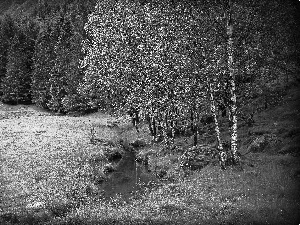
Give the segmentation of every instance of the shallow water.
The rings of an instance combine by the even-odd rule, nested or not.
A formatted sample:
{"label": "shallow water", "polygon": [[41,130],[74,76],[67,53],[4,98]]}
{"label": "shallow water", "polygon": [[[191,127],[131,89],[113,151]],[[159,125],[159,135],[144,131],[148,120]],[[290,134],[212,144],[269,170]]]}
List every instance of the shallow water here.
{"label": "shallow water", "polygon": [[146,169],[144,165],[137,163],[135,159],[135,154],[131,152],[126,152],[116,167],[116,171],[109,174],[109,178],[101,186],[104,191],[104,197],[107,198],[116,197],[114,196],[120,195],[126,199],[132,196],[134,192],[140,190],[141,186],[140,184],[147,184],[150,182],[157,182],[155,175],[154,175]]}

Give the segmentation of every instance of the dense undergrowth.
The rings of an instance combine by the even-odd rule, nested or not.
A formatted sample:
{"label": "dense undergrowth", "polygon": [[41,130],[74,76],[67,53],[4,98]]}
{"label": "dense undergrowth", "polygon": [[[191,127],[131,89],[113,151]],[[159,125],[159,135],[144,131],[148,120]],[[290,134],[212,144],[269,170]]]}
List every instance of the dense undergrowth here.
{"label": "dense undergrowth", "polygon": [[[82,117],[74,117],[60,116],[25,106],[11,106],[1,105],[1,183],[0,220],[1,224],[298,224],[300,219],[297,213],[299,209],[299,185],[300,181],[299,150],[299,91],[295,88],[291,88],[278,105],[256,114],[254,118],[255,122],[251,127],[241,124],[239,129],[241,165],[221,170],[216,159],[212,159],[199,170],[181,169],[179,160],[183,153],[180,149],[185,150],[192,146],[192,138],[180,137],[175,140],[178,149],[164,150],[161,143],[152,143],[146,125],[140,124],[140,134],[133,130],[125,117],[120,118],[121,124],[113,118],[102,114],[94,114]],[[149,160],[148,171],[142,175],[148,177],[148,183],[136,185],[137,179],[124,169],[133,165],[109,162],[105,156],[108,150],[114,149],[124,155],[124,149],[120,148],[120,138],[130,143],[142,139],[146,146],[137,150],[140,157],[148,154]],[[214,146],[214,137],[209,138],[209,127],[207,132],[202,134],[199,146]],[[109,163],[118,170],[113,178],[102,171]],[[106,196],[105,191],[114,186],[101,187],[104,182],[111,182],[120,187],[110,192],[114,195]],[[123,195],[117,194],[119,190]]]}

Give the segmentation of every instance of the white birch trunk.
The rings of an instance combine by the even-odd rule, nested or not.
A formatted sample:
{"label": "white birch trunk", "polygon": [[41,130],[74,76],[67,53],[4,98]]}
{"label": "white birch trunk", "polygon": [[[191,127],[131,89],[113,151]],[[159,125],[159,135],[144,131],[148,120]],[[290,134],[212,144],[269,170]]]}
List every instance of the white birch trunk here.
{"label": "white birch trunk", "polygon": [[237,113],[236,100],[236,94],[235,77],[233,65],[233,40],[232,36],[233,32],[233,25],[231,19],[231,3],[229,0],[229,8],[230,6],[228,17],[227,25],[228,45],[228,66],[229,72],[230,92],[231,96],[230,107],[230,120],[231,128],[230,126],[231,138],[231,152],[233,159],[233,163],[238,163],[239,159],[237,153],[237,118],[236,111]]}
{"label": "white birch trunk", "polygon": [[216,109],[214,97],[213,92],[211,85],[211,83],[209,83],[209,90],[210,98],[211,112],[214,118],[215,128],[216,135],[217,139],[217,143],[218,147],[217,146],[219,153],[219,162],[222,169],[225,169],[225,165],[226,159],[227,158],[226,153],[223,149],[222,141],[221,140],[220,135],[220,131],[217,117],[216,113]]}
{"label": "white birch trunk", "polygon": [[161,124],[162,128],[163,141],[166,147],[168,148],[169,146],[169,139],[167,135],[167,120],[166,122],[167,113],[164,111],[162,114],[162,120]]}

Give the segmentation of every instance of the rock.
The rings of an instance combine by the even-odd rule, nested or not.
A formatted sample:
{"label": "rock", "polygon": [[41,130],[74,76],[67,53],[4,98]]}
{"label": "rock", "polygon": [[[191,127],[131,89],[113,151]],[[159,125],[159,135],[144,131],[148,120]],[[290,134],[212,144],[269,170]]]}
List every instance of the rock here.
{"label": "rock", "polygon": [[262,152],[266,146],[267,144],[266,140],[264,135],[262,136],[261,136],[257,138],[253,141],[252,141],[247,150],[247,152]]}
{"label": "rock", "polygon": [[274,134],[265,134],[259,137],[258,137],[253,141],[251,143],[247,149],[247,152],[262,152],[266,150],[267,149],[274,147],[280,143],[281,142],[279,138]]}
{"label": "rock", "polygon": [[45,202],[32,202],[34,203],[27,204],[26,207],[28,209],[32,209],[36,210],[37,209],[41,209],[45,208]]}
{"label": "rock", "polygon": [[[21,223],[22,224],[41,224],[49,220],[53,215],[56,216],[53,212],[52,210],[55,206],[51,204],[52,205],[47,204],[47,206],[45,202],[34,202],[26,205],[26,209],[31,213],[29,215],[28,213],[25,217],[23,216],[20,217]],[[58,210],[61,211],[61,209]]]}

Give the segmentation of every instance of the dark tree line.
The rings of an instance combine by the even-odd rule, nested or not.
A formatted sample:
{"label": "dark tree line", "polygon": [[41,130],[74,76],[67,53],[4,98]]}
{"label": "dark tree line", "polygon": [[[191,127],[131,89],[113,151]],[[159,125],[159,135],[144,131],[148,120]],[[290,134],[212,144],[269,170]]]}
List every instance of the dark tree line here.
{"label": "dark tree line", "polygon": [[15,11],[12,8],[2,15],[0,22],[0,59],[1,63],[0,70],[0,95],[3,102],[15,104],[22,103],[33,103],[43,108],[58,112],[66,112],[80,110],[85,110],[83,103],[85,102],[78,94],[78,85],[83,76],[83,71],[80,67],[80,62],[83,58],[83,54],[81,50],[81,43],[85,37],[84,24],[96,1],[92,0],[88,1],[79,0],[75,1],[66,1],[58,3],[55,1],[38,1],[28,10]]}

